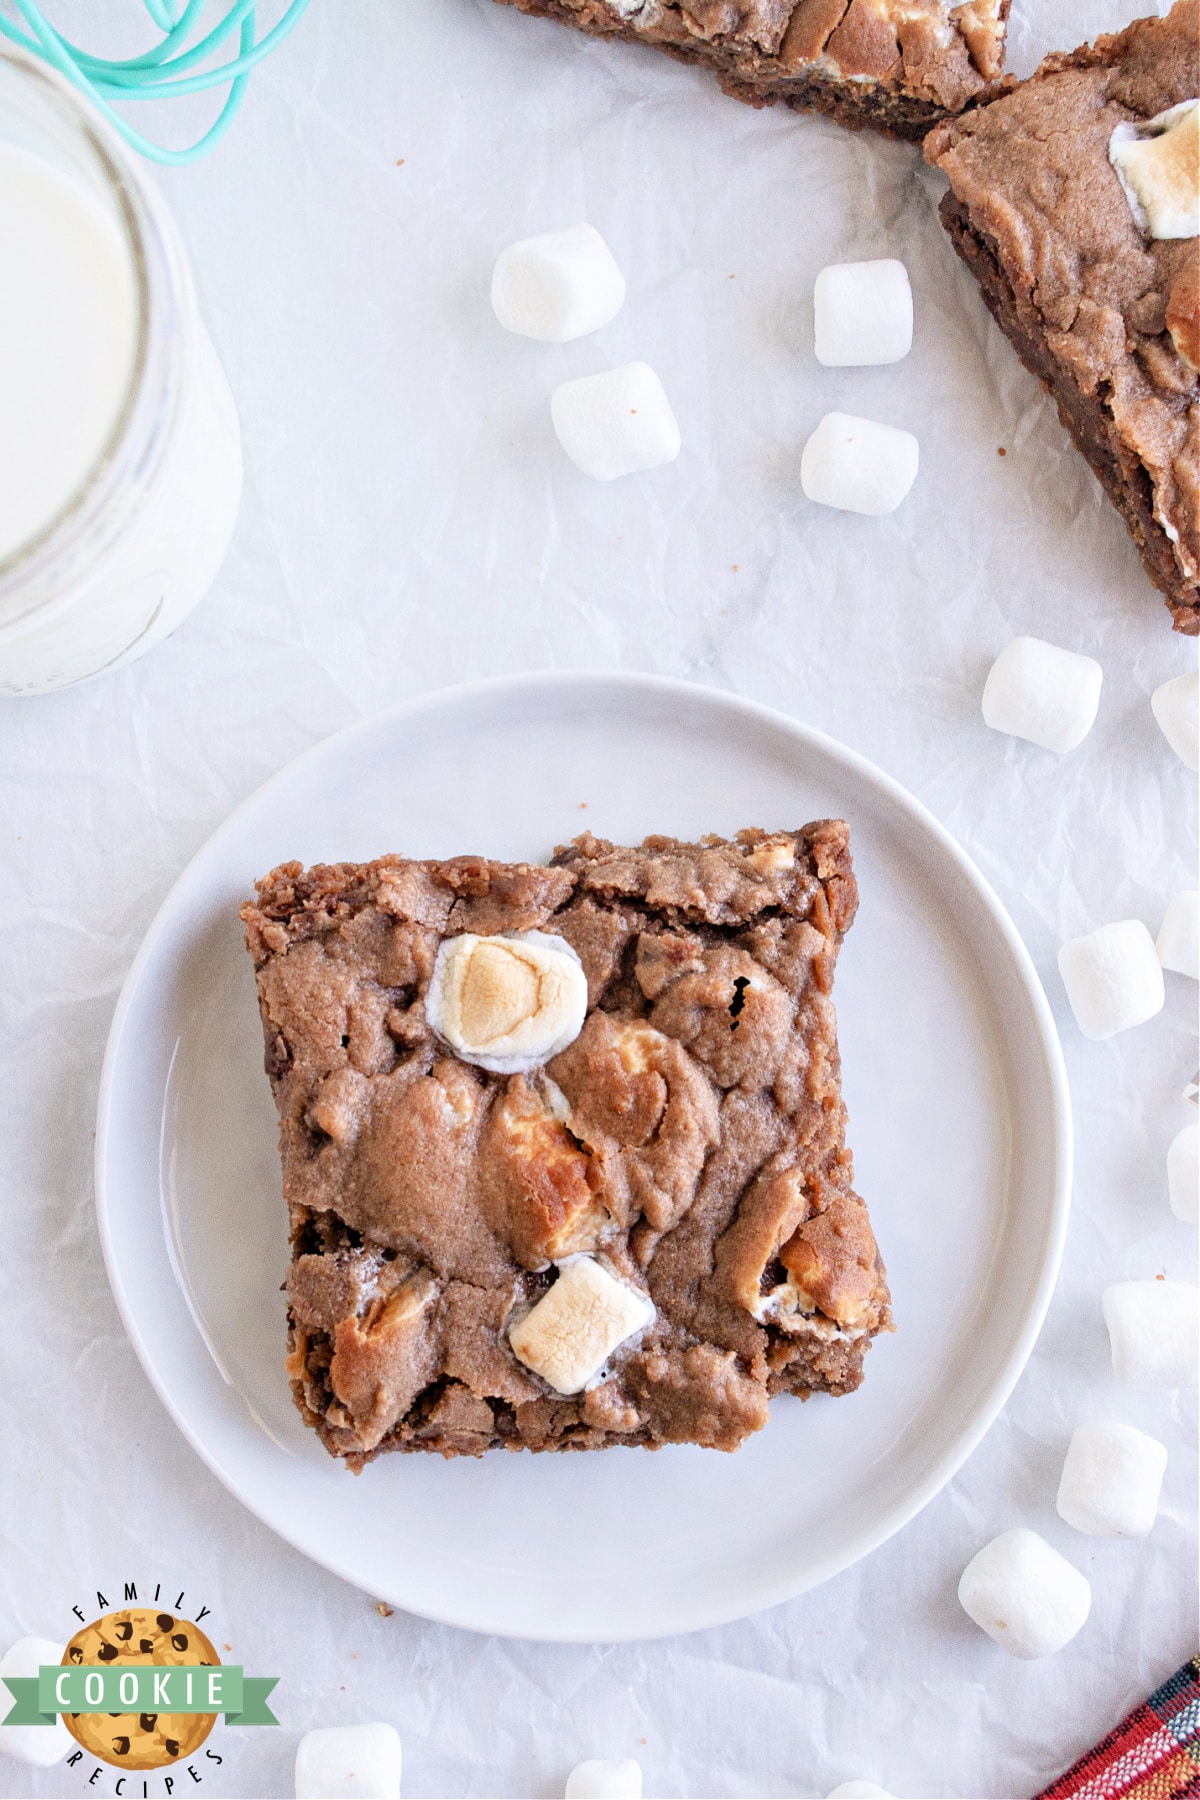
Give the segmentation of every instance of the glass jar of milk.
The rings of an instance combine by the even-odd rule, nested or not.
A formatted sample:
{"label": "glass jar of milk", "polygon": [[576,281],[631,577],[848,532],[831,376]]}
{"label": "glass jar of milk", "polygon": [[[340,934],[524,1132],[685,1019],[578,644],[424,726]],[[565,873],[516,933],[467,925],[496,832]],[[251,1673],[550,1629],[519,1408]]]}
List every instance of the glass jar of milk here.
{"label": "glass jar of milk", "polygon": [[32,694],[59,688],[133,660],[168,635],[207,591],[228,548],[241,498],[242,466],[238,422],[229,388],[200,319],[185,254],[166,206],[102,118],[68,84],[35,60],[7,47],[0,49],[0,695]]}

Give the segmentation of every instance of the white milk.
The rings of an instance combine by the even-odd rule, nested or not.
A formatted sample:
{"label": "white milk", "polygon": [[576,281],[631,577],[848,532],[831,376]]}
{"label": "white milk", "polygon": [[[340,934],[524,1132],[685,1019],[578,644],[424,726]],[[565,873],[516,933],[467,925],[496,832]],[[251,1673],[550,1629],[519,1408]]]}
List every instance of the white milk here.
{"label": "white milk", "polygon": [[240,433],[231,393],[198,311],[187,258],[172,217],[146,171],[92,107],[45,65],[0,42],[0,696],[44,693],[130,662],[169,635],[205,594],[225,556],[237,518],[242,480]]}
{"label": "white milk", "polygon": [[107,446],[125,402],[137,347],[139,298],[128,245],[116,221],[84,186],[46,161],[14,145],[0,143],[0,562],[44,529],[77,493]]}

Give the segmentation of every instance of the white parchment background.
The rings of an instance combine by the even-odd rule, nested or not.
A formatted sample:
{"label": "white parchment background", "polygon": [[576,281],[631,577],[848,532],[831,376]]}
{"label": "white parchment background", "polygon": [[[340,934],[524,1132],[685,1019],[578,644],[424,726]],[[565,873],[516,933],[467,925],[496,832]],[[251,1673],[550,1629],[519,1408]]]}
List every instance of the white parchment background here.
{"label": "white parchment background", "polygon": [[[654,1796],[812,1796],[857,1773],[903,1796],[1030,1796],[1195,1649],[1193,1401],[1117,1390],[1109,1375],[1099,1290],[1121,1276],[1194,1276],[1196,1234],[1168,1212],[1163,1161],[1195,1063],[1195,986],[1173,975],[1161,1018],[1104,1046],[1085,1043],[1069,1018],[1053,961],[1058,942],[1106,920],[1137,915],[1156,931],[1169,893],[1195,883],[1195,783],[1159,738],[1147,701],[1155,684],[1196,664],[1040,390],[1001,340],[935,219],[941,183],[913,151],[812,118],[736,105],[698,74],[641,50],[602,45],[480,0],[317,0],[300,29],[257,75],[234,135],[204,164],[164,176],[244,421],[248,486],[235,546],[213,594],[170,643],[130,670],[74,691],[0,706],[0,781],[11,838],[0,870],[4,1239],[0,1291],[6,1382],[0,1529],[0,1639],[68,1631],[129,1578],[209,1607],[218,1640],[253,1672],[279,1673],[280,1731],[217,1733],[203,1795],[287,1795],[297,1735],[316,1724],[387,1718],[403,1732],[408,1795],[553,1795],[578,1756],[636,1754]],[[1042,1339],[1007,1411],[952,1485],[898,1538],[818,1592],[737,1625],[655,1645],[559,1648],[485,1639],[374,1610],[371,1600],[300,1559],[224,1493],[163,1412],[125,1339],[100,1264],[89,1171],[97,1079],[114,998],[146,926],[182,866],[237,801],[314,740],[381,706],[466,677],[550,666],[655,670],[738,691],[826,729],[908,784],[973,853],[1025,934],[1062,1027],[1078,1130],[1076,1204],[1061,1284]],[[605,233],[630,281],[627,307],[601,334],[560,349],[505,336],[486,303],[494,253],[512,238],[584,217]],[[1014,1663],[969,1625],[954,1599],[959,1570],[984,1539],[1019,1522],[1040,1530],[1092,1579],[1089,1625],[1056,1660]],[[676,465],[610,486],[587,483],[558,452],[546,402],[557,381],[635,357],[655,364],[678,411],[685,447]],[[1019,630],[1095,655],[1106,671],[1099,724],[1064,761],[985,730],[977,702],[989,660]],[[1052,1499],[1070,1430],[1097,1415],[1137,1422],[1171,1449],[1161,1519],[1143,1543],[1085,1539],[1057,1520]],[[811,280],[826,261],[887,254],[906,260],[917,298],[915,349],[895,368],[826,372],[811,356]],[[799,449],[830,406],[910,427],[922,443],[919,485],[897,515],[877,522],[821,511],[799,495]],[[1013,65],[1125,21],[1131,0],[1025,0],[1013,17]],[[4,1796],[87,1793],[82,1770],[37,1773],[0,1757]],[[87,33],[98,10],[80,3],[64,10]]]}

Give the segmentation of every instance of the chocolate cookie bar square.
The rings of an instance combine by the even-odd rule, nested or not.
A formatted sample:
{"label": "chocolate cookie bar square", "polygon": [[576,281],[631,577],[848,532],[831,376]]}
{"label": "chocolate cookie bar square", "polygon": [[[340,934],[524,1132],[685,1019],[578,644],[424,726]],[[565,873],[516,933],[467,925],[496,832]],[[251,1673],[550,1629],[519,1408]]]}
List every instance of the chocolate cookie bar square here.
{"label": "chocolate cookie bar square", "polygon": [[832,993],[835,960],[858,903],[845,823],[830,820],[789,831],[685,842],[658,836],[626,849],[585,834],[542,865],[462,857],[275,869],[241,912],[256,970],[269,1076],[280,1116],[283,1183],[291,1224],[288,1369],[301,1415],[353,1469],[386,1451],[581,1450],[687,1442],[731,1451],[767,1422],[771,1394],[850,1393],[872,1337],[891,1328],[888,1286],[864,1205],[852,1190]]}
{"label": "chocolate cookie bar square", "polygon": [[1123,32],[1045,60],[1031,78],[932,131],[924,153],[951,181],[940,214],[956,250],[971,270],[998,325],[1056,402],[1060,418],[1126,523],[1151,581],[1164,595],[1177,631],[1200,632],[1200,266],[1197,232],[1200,156],[1197,149],[1197,97],[1200,92],[1200,17],[1196,0],[1179,0],[1166,18],[1141,18]]}

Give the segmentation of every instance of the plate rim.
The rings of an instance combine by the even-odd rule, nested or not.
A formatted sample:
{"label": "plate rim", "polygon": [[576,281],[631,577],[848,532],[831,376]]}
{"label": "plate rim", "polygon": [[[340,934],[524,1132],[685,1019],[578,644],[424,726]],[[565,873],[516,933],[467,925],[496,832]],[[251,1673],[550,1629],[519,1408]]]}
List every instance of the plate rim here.
{"label": "plate rim", "polygon": [[760,702],[699,682],[635,671],[573,669],[521,671],[469,682],[448,683],[362,717],[323,737],[274,772],[239,802],[181,867],[153,915],[121,986],[108,1033],[98,1089],[93,1167],[96,1217],[106,1273],[123,1325],[144,1373],[175,1426],[233,1498],[298,1553],[364,1592],[361,1579],[333,1553],[318,1556],[249,1496],[236,1475],[192,1427],[159,1371],[127,1290],[115,1240],[106,1164],[125,1028],[148,963],[158,949],[177,895],[197,867],[273,789],[316,760],[381,727],[411,720],[450,702],[561,690],[622,691],[706,706],[753,723],[772,727],[852,772],[933,839],[981,903],[1012,962],[1030,1011],[1040,1053],[1040,1077],[1047,1085],[1053,1146],[1052,1203],[1048,1211],[1041,1261],[1008,1356],[966,1428],[875,1527],[859,1534],[847,1552],[828,1555],[812,1569],[778,1580],[740,1606],[694,1607],[682,1623],[637,1628],[598,1640],[574,1628],[533,1630],[482,1625],[452,1604],[437,1612],[392,1593],[383,1596],[415,1616],[473,1632],[532,1642],[593,1643],[649,1641],[734,1622],[808,1592],[857,1563],[907,1526],[958,1472],[994,1424],[1028,1363],[1057,1285],[1069,1223],[1073,1165],[1073,1119],[1065,1063],[1053,1014],[1033,960],[1005,906],[975,862],[925,804],[877,764],[824,731]]}

